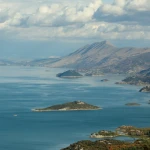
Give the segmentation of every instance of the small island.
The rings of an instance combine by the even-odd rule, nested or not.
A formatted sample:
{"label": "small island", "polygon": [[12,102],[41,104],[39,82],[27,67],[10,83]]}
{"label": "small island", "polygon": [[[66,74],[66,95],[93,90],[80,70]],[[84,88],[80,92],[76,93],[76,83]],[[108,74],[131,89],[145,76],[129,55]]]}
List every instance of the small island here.
{"label": "small island", "polygon": [[62,73],[57,74],[56,77],[65,78],[79,78],[83,76],[84,75],[82,75],[74,70],[69,70],[67,71],[66,71]]}
{"label": "small island", "polygon": [[131,103],[127,103],[124,105],[129,106],[140,106],[140,104],[133,102]]}
{"label": "small island", "polygon": [[32,111],[36,112],[40,112],[53,111],[71,111],[86,110],[97,110],[101,109],[100,107],[88,104],[84,102],[80,101],[73,101],[75,102],[63,103],[65,104],[54,105],[49,107],[43,108],[32,109]]}
{"label": "small island", "polygon": [[102,79],[101,82],[106,82],[110,80],[107,79]]}
{"label": "small island", "polygon": [[143,87],[143,88],[138,91],[140,92],[150,92],[150,86],[147,86]]}

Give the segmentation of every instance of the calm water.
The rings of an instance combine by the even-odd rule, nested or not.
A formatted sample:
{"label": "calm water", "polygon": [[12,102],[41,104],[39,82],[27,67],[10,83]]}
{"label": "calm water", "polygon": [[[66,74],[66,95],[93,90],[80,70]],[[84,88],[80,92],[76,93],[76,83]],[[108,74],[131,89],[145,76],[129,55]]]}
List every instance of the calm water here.
{"label": "calm water", "polygon": [[[58,150],[69,145],[70,143],[89,138],[90,133],[103,129],[114,129],[121,125],[134,125],[140,127],[145,127],[150,126],[150,121],[149,117],[150,113],[150,105],[147,104],[150,99],[150,95],[146,93],[139,93],[138,91],[140,87],[124,85],[115,85],[114,83],[124,78],[123,76],[117,75],[109,75],[102,77],[87,77],[79,79],[60,79],[55,77],[56,74],[65,70],[63,69],[31,68],[32,67],[0,67],[0,150]],[[31,112],[31,108],[41,107],[45,107],[56,104],[73,101],[75,100],[81,100],[101,107],[104,109],[98,111],[54,112],[45,112],[41,113]],[[138,107],[126,107],[124,104],[129,102],[137,102],[142,105]],[[100,82],[104,78],[108,78],[109,82]],[[17,113],[17,117],[13,116]]]}

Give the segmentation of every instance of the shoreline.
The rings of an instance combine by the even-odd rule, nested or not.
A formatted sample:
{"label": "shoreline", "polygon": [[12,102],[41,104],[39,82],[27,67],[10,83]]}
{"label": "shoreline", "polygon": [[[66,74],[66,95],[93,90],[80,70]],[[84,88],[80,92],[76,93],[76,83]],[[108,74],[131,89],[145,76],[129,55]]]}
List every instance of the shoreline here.
{"label": "shoreline", "polygon": [[63,112],[68,111],[91,111],[96,110],[94,111],[104,109],[102,108],[98,108],[96,109],[71,109],[67,110],[63,109],[57,110],[41,110],[35,109],[31,109],[32,112],[45,112],[58,111],[58,112],[65,111]]}

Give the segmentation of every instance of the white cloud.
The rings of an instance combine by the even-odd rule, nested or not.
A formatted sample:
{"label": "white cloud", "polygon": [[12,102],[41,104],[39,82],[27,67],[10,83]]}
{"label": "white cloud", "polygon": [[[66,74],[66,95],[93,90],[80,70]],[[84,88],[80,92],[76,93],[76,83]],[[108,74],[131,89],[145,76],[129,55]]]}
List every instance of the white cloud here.
{"label": "white cloud", "polygon": [[[90,38],[117,39],[150,39],[150,18],[149,20],[150,12],[150,0],[116,0],[111,4],[105,4],[100,0],[88,1],[90,0],[85,1],[79,0],[70,2],[69,0],[59,1],[61,0],[38,0],[40,1],[35,0],[27,1],[15,0],[11,2],[7,0],[1,0],[0,7],[0,31],[3,31],[4,34],[10,37],[17,38],[36,40],[37,39],[44,40],[59,39],[63,38],[64,39],[85,38],[83,39]],[[0,36],[3,36],[2,34]]]}
{"label": "white cloud", "polygon": [[126,4],[125,2],[126,5],[125,6],[127,10],[131,10],[142,11],[149,11],[150,9],[150,1],[148,0],[126,0]]}

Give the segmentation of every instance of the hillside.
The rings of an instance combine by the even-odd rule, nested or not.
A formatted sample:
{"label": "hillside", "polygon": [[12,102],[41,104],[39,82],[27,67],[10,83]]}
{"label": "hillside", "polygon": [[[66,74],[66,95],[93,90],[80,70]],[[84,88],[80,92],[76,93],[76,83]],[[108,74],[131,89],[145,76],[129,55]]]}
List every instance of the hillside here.
{"label": "hillside", "polygon": [[99,42],[91,44],[92,45],[87,45],[68,55],[53,63],[49,64],[47,64],[47,66],[52,67],[64,67],[80,69],[92,69],[90,68],[98,69],[102,70],[104,72],[121,73],[125,73],[130,72],[128,73],[134,72],[138,72],[142,70],[143,69],[147,69],[150,64],[150,48],[134,48],[130,47],[122,48],[117,48],[107,41],[102,41],[104,42]]}
{"label": "hillside", "polygon": [[150,140],[148,139],[140,139],[133,142],[133,143],[122,141],[111,139],[103,139],[105,140],[92,141],[88,140],[82,141],[80,141],[76,143],[74,143],[67,147],[60,150],[149,150],[150,148]]}
{"label": "hillside", "polygon": [[31,61],[22,61],[13,63],[13,62],[0,61],[0,65],[14,65],[35,66],[41,66],[55,68],[70,68],[83,71],[87,73],[91,72],[95,74],[94,72],[97,72],[96,75],[102,73],[136,73],[149,68],[150,64],[150,48],[139,48],[129,47],[119,48],[111,44],[110,42],[106,41],[101,41],[103,42],[98,42],[87,45],[68,55],[64,57],[60,58],[51,58],[39,59]]}
{"label": "hillside", "polygon": [[[146,69],[148,70],[143,70],[138,73],[136,74],[138,75],[128,77],[123,80],[121,80],[123,81],[118,83],[120,84],[124,84],[139,85],[150,85],[150,68]],[[145,89],[146,88],[143,88],[143,92]]]}

